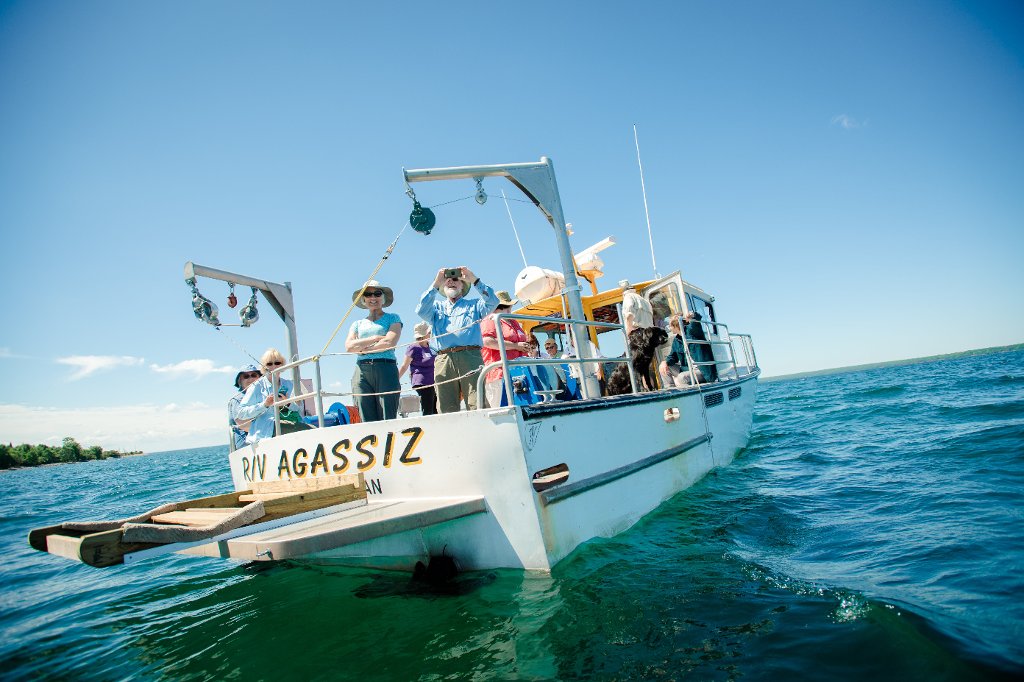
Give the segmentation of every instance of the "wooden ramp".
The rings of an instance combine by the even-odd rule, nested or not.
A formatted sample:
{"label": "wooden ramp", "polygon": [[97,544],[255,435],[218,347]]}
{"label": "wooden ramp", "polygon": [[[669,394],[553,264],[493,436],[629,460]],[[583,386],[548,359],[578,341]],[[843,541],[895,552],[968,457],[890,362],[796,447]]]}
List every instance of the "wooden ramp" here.
{"label": "wooden ramp", "polygon": [[247,560],[273,560],[294,559],[352,544],[422,528],[487,511],[483,496],[465,497],[417,499],[375,502],[264,530],[189,549],[187,553]]}
{"label": "wooden ramp", "polygon": [[254,483],[250,490],[163,505],[142,515],[118,521],[98,522],[72,522],[31,530],[28,540],[33,548],[97,567],[110,566],[259,532],[347,509],[366,505],[366,492],[362,474]]}

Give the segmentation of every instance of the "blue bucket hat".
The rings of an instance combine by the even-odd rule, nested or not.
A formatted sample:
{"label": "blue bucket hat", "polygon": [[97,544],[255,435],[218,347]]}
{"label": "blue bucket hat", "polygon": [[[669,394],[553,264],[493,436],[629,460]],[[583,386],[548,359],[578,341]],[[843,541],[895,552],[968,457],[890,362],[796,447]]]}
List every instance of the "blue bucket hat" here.
{"label": "blue bucket hat", "polygon": [[242,367],[236,375],[234,381],[234,386],[240,390],[241,389],[240,382],[240,378],[242,374],[247,373],[254,372],[261,373],[260,369],[257,365],[253,364],[249,364]]}

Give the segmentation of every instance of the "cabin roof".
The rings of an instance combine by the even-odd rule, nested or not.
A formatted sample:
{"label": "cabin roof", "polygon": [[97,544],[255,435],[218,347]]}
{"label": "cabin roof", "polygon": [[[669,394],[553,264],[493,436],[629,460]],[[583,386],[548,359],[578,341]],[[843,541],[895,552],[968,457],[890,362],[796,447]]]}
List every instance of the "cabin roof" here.
{"label": "cabin roof", "polygon": [[[586,319],[620,325],[616,306],[622,302],[622,291],[617,285],[616,287],[588,296],[581,297]],[[554,296],[513,311],[518,314],[541,316],[554,318],[551,324],[533,321],[521,321],[524,330],[531,334],[534,330],[562,332],[564,328],[553,321],[563,319],[563,301],[561,296]],[[658,279],[632,283],[637,292],[641,292]],[[602,330],[592,328],[591,340],[596,342],[595,334]]]}
{"label": "cabin roof", "polygon": [[[538,331],[544,332],[561,333],[565,328],[557,323],[563,319],[564,310],[563,297],[558,295],[533,303],[513,311],[518,314],[531,315],[552,318],[552,322],[520,321],[526,333],[532,334]],[[617,307],[622,301],[622,290],[617,286],[581,298],[586,319],[611,324],[620,324]],[[712,302],[713,297],[702,289],[687,282],[679,277],[685,291]],[[631,283],[638,293],[658,282],[679,275],[678,270],[664,278]],[[591,329],[591,340],[597,345],[597,334],[606,330],[600,327]]]}

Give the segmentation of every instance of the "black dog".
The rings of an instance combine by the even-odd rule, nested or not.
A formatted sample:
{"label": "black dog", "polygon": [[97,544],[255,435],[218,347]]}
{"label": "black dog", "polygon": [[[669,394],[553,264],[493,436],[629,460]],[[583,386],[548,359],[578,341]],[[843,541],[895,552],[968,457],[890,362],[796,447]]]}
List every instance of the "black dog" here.
{"label": "black dog", "polygon": [[[635,328],[629,335],[628,339],[630,354],[632,358],[632,366],[641,390],[656,390],[658,385],[655,379],[652,367],[656,350],[668,340],[668,333],[662,329],[657,327]],[[620,364],[612,373],[607,383],[607,389],[608,395],[615,395],[632,393],[628,367],[624,364]]]}

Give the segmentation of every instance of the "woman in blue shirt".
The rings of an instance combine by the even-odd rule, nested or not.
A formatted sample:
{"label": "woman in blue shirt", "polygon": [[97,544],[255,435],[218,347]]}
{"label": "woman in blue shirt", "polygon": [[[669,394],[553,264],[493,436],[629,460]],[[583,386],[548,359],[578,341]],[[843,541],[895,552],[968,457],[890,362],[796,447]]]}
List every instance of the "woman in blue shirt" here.
{"label": "woman in blue shirt", "polygon": [[398,371],[394,349],[401,333],[402,323],[398,315],[382,310],[393,303],[393,292],[390,288],[381,286],[376,280],[370,280],[361,288],[353,293],[353,300],[358,307],[368,310],[368,317],[353,323],[346,341],[346,351],[360,354],[352,380],[352,385],[362,421],[367,422],[395,418],[398,412],[400,389]]}

